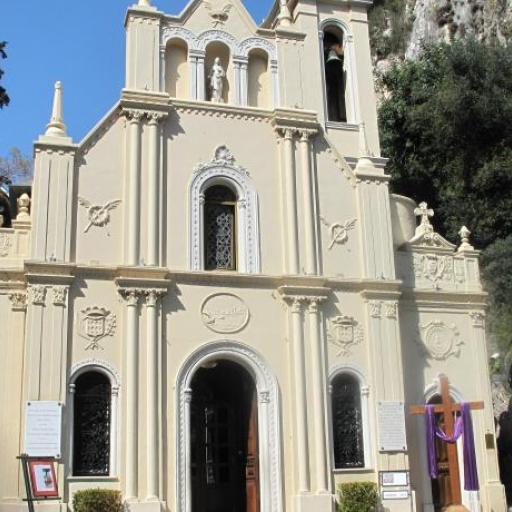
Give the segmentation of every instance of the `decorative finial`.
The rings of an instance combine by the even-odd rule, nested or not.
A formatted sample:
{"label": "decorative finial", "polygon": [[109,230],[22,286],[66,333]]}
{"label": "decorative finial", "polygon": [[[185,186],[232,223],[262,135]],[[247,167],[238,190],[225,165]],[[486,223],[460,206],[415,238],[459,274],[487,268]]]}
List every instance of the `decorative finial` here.
{"label": "decorative finial", "polygon": [[138,3],[139,6],[148,7],[152,7],[151,2],[150,0],[139,0]]}
{"label": "decorative finial", "polygon": [[465,226],[462,226],[462,227],[459,232],[459,235],[461,239],[461,244],[458,250],[461,251],[473,251],[474,247],[470,244],[470,237],[471,233],[469,229]]}
{"label": "decorative finial", "polygon": [[52,113],[50,123],[47,125],[46,136],[67,137],[66,127],[63,121],[63,113],[62,90],[62,85],[60,81],[55,83],[55,89],[53,103]]}
{"label": "decorative finial", "polygon": [[24,221],[30,219],[29,208],[31,202],[30,198],[27,193],[23,193],[17,200],[18,209],[18,213],[16,219],[18,221]]}
{"label": "decorative finial", "polygon": [[366,134],[366,127],[364,122],[361,122],[359,126],[359,155],[361,158],[366,157],[372,156],[369,149]]}
{"label": "decorative finial", "polygon": [[287,0],[280,0],[280,12],[278,16],[278,21],[280,26],[285,26],[287,27],[291,25],[292,19],[291,13],[289,8],[287,4]]}

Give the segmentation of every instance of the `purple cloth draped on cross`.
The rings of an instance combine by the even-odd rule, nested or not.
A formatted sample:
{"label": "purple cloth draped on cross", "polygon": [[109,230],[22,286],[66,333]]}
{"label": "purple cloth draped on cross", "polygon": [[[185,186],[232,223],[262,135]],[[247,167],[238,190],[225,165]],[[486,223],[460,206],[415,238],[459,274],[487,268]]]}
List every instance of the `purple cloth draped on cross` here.
{"label": "purple cloth draped on cross", "polygon": [[465,483],[464,487],[466,491],[478,491],[479,487],[473,431],[470,405],[467,403],[461,403],[461,415],[457,417],[455,424],[454,433],[452,437],[447,436],[437,424],[434,409],[435,405],[427,405],[425,412],[427,447],[428,468],[431,479],[438,479],[438,472],[436,456],[435,436],[445,442],[455,444],[462,434],[463,438],[463,451]]}

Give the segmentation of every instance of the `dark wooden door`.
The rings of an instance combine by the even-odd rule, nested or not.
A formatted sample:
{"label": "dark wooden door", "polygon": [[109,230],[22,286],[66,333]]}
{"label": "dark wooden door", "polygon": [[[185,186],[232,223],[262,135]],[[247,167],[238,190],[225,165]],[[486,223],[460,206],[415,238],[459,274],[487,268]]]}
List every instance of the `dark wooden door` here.
{"label": "dark wooden door", "polygon": [[[450,480],[450,470],[459,472],[458,460],[457,457],[452,457],[451,465],[450,467],[449,445],[436,437],[436,456],[438,472],[438,478],[432,480],[432,488],[433,502],[436,512],[440,512],[444,510],[450,505],[455,503],[454,495],[452,496]],[[442,415],[436,415],[437,424],[444,430],[445,427]]]}
{"label": "dark wooden door", "polygon": [[193,512],[259,512],[258,440],[256,391],[252,379],[242,367],[230,362],[219,362],[216,366],[199,370],[192,384],[193,394],[191,412],[191,455],[192,503]]}

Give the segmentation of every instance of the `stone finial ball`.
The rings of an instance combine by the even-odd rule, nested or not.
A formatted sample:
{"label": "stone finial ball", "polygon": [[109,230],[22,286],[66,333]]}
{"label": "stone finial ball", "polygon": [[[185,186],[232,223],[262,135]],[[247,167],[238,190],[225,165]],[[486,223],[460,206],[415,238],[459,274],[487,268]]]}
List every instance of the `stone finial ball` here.
{"label": "stone finial ball", "polygon": [[471,512],[465,506],[461,505],[450,505],[450,506],[444,509],[443,508],[443,512]]}

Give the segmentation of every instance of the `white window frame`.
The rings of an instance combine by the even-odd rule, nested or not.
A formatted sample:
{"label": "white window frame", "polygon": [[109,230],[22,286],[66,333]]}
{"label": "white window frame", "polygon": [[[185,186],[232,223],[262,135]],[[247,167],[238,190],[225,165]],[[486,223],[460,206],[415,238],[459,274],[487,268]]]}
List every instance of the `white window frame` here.
{"label": "white window frame", "polygon": [[234,190],[237,196],[236,217],[237,221],[236,248],[237,273],[260,273],[260,252],[258,210],[258,197],[253,183],[245,169],[237,165],[226,146],[220,146],[216,149],[214,158],[211,162],[197,166],[189,188],[189,202],[190,206],[189,221],[189,268],[193,271],[205,270],[204,253],[204,211],[205,193],[208,188],[215,185],[221,185],[226,186]]}
{"label": "white window frame", "polygon": [[369,405],[369,401],[370,389],[363,373],[357,366],[349,364],[340,364],[332,368],[329,374],[329,395],[332,396],[333,384],[333,380],[340,375],[348,375],[355,378],[358,381],[359,387],[361,410],[361,420],[363,432],[363,441],[364,467],[360,468],[335,468],[334,447],[333,415],[332,406],[332,399],[329,400],[329,414],[330,450],[332,461],[332,468],[335,473],[346,473],[372,470],[373,466],[372,447],[372,439],[370,426]]}
{"label": "white window frame", "polygon": [[[344,127],[348,125],[360,125],[362,119],[360,105],[355,51],[354,38],[348,27],[342,20],[330,18],[322,21],[319,33],[320,40],[321,60],[324,100],[325,122],[327,127]],[[330,121],[328,117],[327,94],[324,57],[324,45],[323,40],[325,30],[331,26],[335,27],[343,32],[344,38],[344,68],[346,72],[346,87],[345,98],[347,118],[347,123],[341,122]]]}
{"label": "white window frame", "polygon": [[[85,479],[89,480],[94,479],[117,478],[119,475],[119,462],[118,457],[120,436],[118,435],[119,415],[119,400],[120,380],[118,372],[107,362],[94,359],[90,359],[77,364],[72,367],[68,388],[68,415],[69,435],[68,474],[68,478],[77,479]],[[90,372],[94,372],[101,373],[109,379],[111,387],[111,406],[110,439],[109,476],[91,476],[83,477],[74,475],[73,461],[74,439],[74,401],[76,386],[76,381],[80,376]]]}

